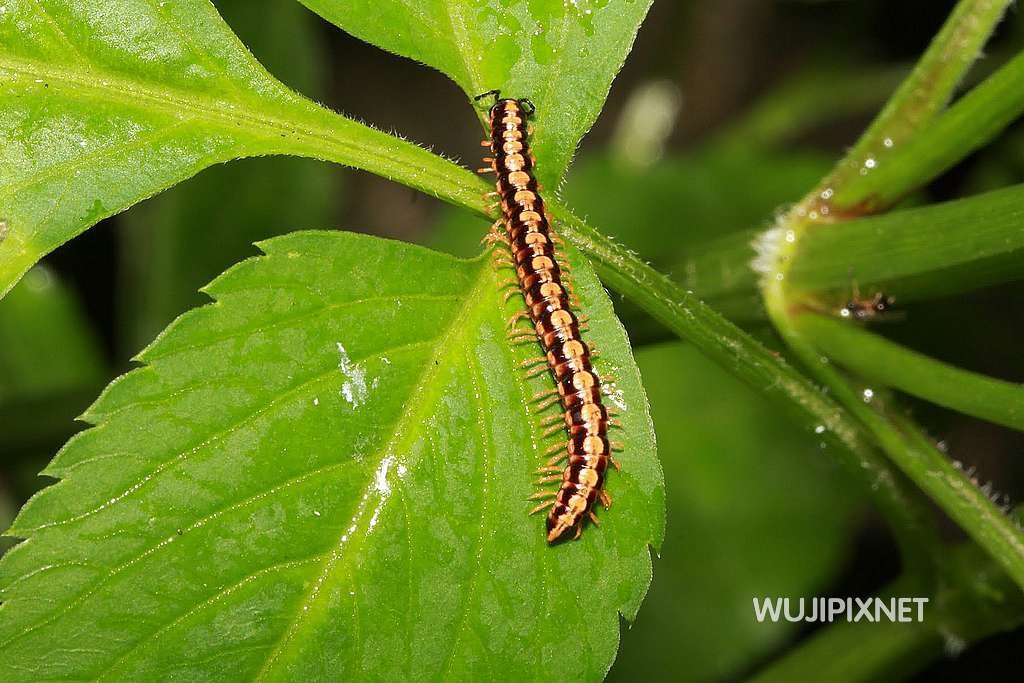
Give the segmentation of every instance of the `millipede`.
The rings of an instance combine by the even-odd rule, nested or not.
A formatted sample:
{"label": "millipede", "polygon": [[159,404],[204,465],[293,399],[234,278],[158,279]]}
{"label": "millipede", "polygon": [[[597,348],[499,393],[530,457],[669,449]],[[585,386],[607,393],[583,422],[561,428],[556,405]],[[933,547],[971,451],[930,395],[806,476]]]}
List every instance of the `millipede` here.
{"label": "millipede", "polygon": [[[490,138],[480,143],[492,152],[483,160],[491,165],[478,171],[496,174],[496,191],[488,195],[497,199],[502,215],[484,240],[508,244],[510,254],[498,256],[499,262],[516,270],[516,277],[501,285],[511,288],[506,300],[518,293],[525,299],[526,309],[509,320],[509,339],[514,343],[539,343],[544,354],[521,363],[528,376],[540,375],[546,367],[556,386],[533,397],[540,412],[560,402],[562,414],[549,416],[541,422],[546,438],[564,430],[567,440],[554,445],[544,454],[552,457],[538,470],[540,486],[560,481],[557,489],[535,493],[529,499],[542,501],[529,514],[549,509],[546,521],[548,543],[556,543],[571,532],[579,539],[585,518],[598,523],[593,507],[598,500],[606,509],[612,503],[604,488],[607,466],[620,467],[612,455],[613,444],[608,439],[609,426],[619,426],[602,400],[601,383],[592,365],[593,348],[580,335],[587,321],[573,312],[580,307],[568,276],[570,268],[558,258],[561,241],[553,232],[534,171],[537,163],[530,149],[527,121],[536,111],[530,100],[502,98],[499,91],[490,91],[475,98],[495,97],[489,113]],[[529,319],[533,329],[521,327],[518,322]]]}

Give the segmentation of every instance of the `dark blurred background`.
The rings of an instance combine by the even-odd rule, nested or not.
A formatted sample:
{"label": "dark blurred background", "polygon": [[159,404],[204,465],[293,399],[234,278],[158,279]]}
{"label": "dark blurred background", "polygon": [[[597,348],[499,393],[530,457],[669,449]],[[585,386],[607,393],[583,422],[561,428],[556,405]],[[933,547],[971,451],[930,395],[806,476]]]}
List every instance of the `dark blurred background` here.
{"label": "dark blurred background", "polygon": [[[586,137],[560,194],[591,223],[637,249],[659,267],[685,279],[687,255],[707,241],[767,226],[777,208],[798,199],[853,141],[955,5],[946,0],[706,0],[686,2],[656,1],[594,130]],[[621,652],[610,678],[708,681],[742,679],[814,630],[753,622],[752,596],[872,596],[899,573],[898,555],[883,525],[864,504],[864,497],[819,443],[737,381],[664,333],[628,304],[616,300],[634,343],[648,385],[669,492],[669,530],[651,592],[634,627],[624,626]],[[131,358],[179,313],[207,300],[195,291],[231,264],[257,253],[250,243],[299,228],[340,228],[417,242],[461,254],[474,254],[486,224],[407,188],[361,173],[302,159],[250,159],[215,168],[88,231],[45,259],[0,306],[0,527],[44,480],[35,475],[76,428],[73,421],[111,378],[131,367]],[[461,91],[439,73],[356,41],[291,1],[214,0],[224,17],[269,70],[294,88],[354,118],[395,132],[475,168],[479,123]],[[1024,365],[1014,333],[1020,328],[1024,289],[1013,284],[915,305],[881,331],[931,355],[1005,379],[1024,382]],[[1014,504],[1024,495],[1024,440],[1013,431],[921,404],[908,402],[915,416],[949,452]],[[908,202],[938,201],[1024,181],[1024,126],[1015,125],[996,143],[965,161]],[[1024,632],[1000,636],[928,665],[919,680],[969,681],[1018,660]],[[1024,19],[1013,9],[975,71],[981,75],[1024,45]],[[753,299],[722,301],[721,308],[754,333],[777,347]]]}

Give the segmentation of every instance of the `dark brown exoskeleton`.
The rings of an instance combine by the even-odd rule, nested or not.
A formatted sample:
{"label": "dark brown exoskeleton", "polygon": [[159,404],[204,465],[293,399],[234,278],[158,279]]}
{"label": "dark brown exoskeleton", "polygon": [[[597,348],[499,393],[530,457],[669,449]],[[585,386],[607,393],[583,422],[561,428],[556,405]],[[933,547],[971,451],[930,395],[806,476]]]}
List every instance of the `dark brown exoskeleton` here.
{"label": "dark brown exoskeleton", "polygon": [[[537,506],[531,513],[550,508],[547,518],[547,540],[552,543],[566,537],[571,530],[576,538],[580,537],[584,517],[598,523],[592,508],[597,500],[607,506],[611,503],[603,487],[608,464],[618,465],[611,457],[612,445],[607,438],[608,424],[615,424],[602,402],[601,383],[591,364],[591,350],[580,334],[581,321],[573,311],[573,298],[563,276],[566,266],[559,261],[558,250],[534,172],[535,160],[529,148],[527,120],[535,111],[530,101],[502,98],[496,90],[477,97],[495,96],[495,103],[489,110],[490,138],[482,143],[493,155],[484,159],[491,165],[479,171],[496,173],[496,195],[503,215],[487,239],[509,243],[511,260],[505,262],[516,270],[515,282],[526,303],[526,313],[515,316],[510,324],[529,317],[533,330],[518,329],[509,336],[515,341],[539,342],[545,355],[523,365],[546,366],[555,383],[555,389],[537,395],[542,408],[560,402],[563,414],[545,420],[549,434],[564,429],[568,439],[554,447],[555,455],[538,472],[544,475],[537,483],[561,482],[558,489],[535,494],[532,499],[553,498]],[[505,226],[504,236],[496,230],[499,224]]]}

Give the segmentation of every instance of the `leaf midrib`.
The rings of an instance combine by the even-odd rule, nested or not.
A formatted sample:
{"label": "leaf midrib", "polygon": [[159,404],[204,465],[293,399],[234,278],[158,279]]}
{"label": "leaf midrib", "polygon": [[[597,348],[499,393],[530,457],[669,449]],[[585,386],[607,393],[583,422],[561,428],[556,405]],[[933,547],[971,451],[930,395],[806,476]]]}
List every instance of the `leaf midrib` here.
{"label": "leaf midrib", "polygon": [[[55,621],[93,595],[114,576],[160,549],[168,543],[165,539],[114,567],[103,567],[107,574],[70,600],[58,611],[27,627],[0,643],[1,651],[13,642]],[[290,388],[285,395],[280,396],[226,429],[211,436],[202,442],[183,451],[174,458],[163,463],[151,472],[144,481],[149,481],[153,475],[178,462],[181,458],[222,438],[227,434],[281,402],[283,398],[288,398],[315,383],[321,381],[337,369],[332,367],[309,378]],[[294,476],[264,491],[213,511],[194,521],[187,529],[198,528],[228,511],[261,498],[270,492],[287,488],[309,477],[347,463],[343,461]],[[27,529],[11,528],[10,533],[23,535],[43,529],[61,525],[90,516],[110,506],[106,504],[73,517]],[[7,588],[39,572],[35,570],[24,576],[19,577],[9,583]],[[394,348],[402,348],[430,343],[437,340],[425,340],[411,344],[406,344]],[[138,489],[137,484],[117,497],[118,501]],[[391,353],[394,349],[381,349],[367,358]],[[53,565],[43,569],[52,569],[58,566]],[[0,602],[0,611],[5,606]]]}
{"label": "leaf midrib", "polygon": [[[460,310],[452,319],[446,332],[438,339],[435,352],[427,361],[424,369],[406,400],[403,411],[394,422],[389,440],[379,449],[372,471],[376,472],[389,454],[398,451],[400,443],[418,432],[406,427],[424,424],[423,416],[436,407],[435,395],[442,391],[436,378],[463,349],[457,340],[458,336],[474,328],[469,322],[483,311],[484,305],[493,298],[485,295],[494,291],[494,273],[485,260],[481,259],[476,262],[481,274],[467,291],[465,301],[478,303]],[[347,528],[355,530],[341,537],[327,554],[316,579],[312,581],[296,608],[293,617],[266,658],[261,668],[254,677],[254,681],[262,681],[273,671],[282,653],[304,622],[303,616],[311,614],[324,586],[341,562],[350,560],[358,551],[367,535],[361,523],[370,508],[370,498],[376,481],[370,480],[364,489],[361,503]],[[375,512],[379,515],[396,495],[405,495],[396,491],[379,502]]]}
{"label": "leaf midrib", "polygon": [[[128,78],[120,74],[92,69],[59,68],[53,64],[29,59],[20,59],[8,54],[0,53],[0,70],[49,83],[62,83],[94,94],[94,99],[116,102],[138,110],[140,98],[176,119],[183,119],[181,111],[186,110],[197,114],[199,118],[222,123],[235,130],[240,122],[247,122],[274,131],[299,132],[294,120],[253,110],[254,101],[242,98],[214,98],[167,86],[154,87],[151,82]],[[310,101],[274,82],[279,94],[286,96],[290,105],[315,108],[319,111],[327,112]],[[301,132],[311,136],[328,134],[325,129],[309,128]],[[262,110],[272,101],[255,100]],[[243,104],[245,109],[233,108],[227,104]]]}
{"label": "leaf midrib", "polygon": [[[477,210],[478,186],[467,170],[421,147],[347,118],[304,97],[273,81],[273,87],[285,98],[285,102],[234,100],[202,96],[169,86],[155,87],[147,82],[93,69],[56,68],[44,62],[22,59],[0,52],[0,87],[12,83],[2,78],[5,72],[81,89],[85,98],[116,103],[138,111],[141,100],[174,119],[205,123],[232,135],[247,146],[238,151],[238,156],[282,153],[321,159],[357,167],[412,186],[456,204]],[[271,102],[281,108],[271,113],[266,110]],[[192,112],[192,118],[181,115],[183,111]]]}

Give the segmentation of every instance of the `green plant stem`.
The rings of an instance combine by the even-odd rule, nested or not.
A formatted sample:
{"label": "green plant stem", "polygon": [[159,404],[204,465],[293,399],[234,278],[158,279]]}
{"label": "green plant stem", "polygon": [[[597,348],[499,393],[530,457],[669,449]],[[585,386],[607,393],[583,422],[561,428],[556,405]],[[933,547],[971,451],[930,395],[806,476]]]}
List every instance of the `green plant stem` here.
{"label": "green plant stem", "polygon": [[868,429],[892,462],[922,490],[974,540],[982,547],[1024,588],[1024,536],[1018,526],[1010,520],[959,470],[907,421],[898,421],[888,410],[878,391],[865,392],[869,387],[856,388],[822,356],[812,337],[806,336],[794,323],[794,308],[790,303],[784,282],[790,259],[786,254],[795,244],[777,235],[779,242],[774,262],[777,270],[765,277],[763,288],[768,314],[789,347],[820,382],[830,390],[830,394]]}
{"label": "green plant stem", "polygon": [[769,318],[790,349],[832,396],[869,431],[890,460],[954,520],[1011,575],[1018,586],[1024,587],[1024,535],[974,484],[908,422],[888,412],[884,401],[863,392],[824,359],[812,339],[794,325],[794,316],[803,309],[798,292],[791,292],[791,273],[799,257],[802,241],[810,229],[839,230],[840,226],[821,226],[838,218],[833,198],[865,172],[864,160],[916,134],[946,104],[955,87],[1004,12],[1007,2],[961,1],[908,78],[852,150],[827,178],[779,221],[776,227],[763,235],[758,246],[762,293]]}
{"label": "green plant stem", "polygon": [[[863,292],[885,291],[901,303],[928,299],[1024,278],[1024,232],[1019,228],[1024,220],[1024,185],[1016,185],[967,198],[846,221],[839,226],[818,226],[803,232],[786,279],[793,291],[805,292],[816,301],[838,306],[850,297],[855,282]],[[729,309],[730,319],[755,320],[759,310],[747,300],[758,291],[758,276],[750,266],[756,255],[754,245],[760,234],[756,231],[740,231],[709,242],[691,251],[679,271],[683,286],[694,290],[723,310],[719,302],[739,302]]]}
{"label": "green plant stem", "polygon": [[626,296],[682,339],[690,342],[729,371],[771,399],[781,398],[794,408],[803,423],[829,441],[842,446],[843,460],[861,478],[888,520],[906,553],[908,564],[918,567],[927,566],[939,549],[929,511],[915,491],[909,487],[870,444],[857,423],[850,415],[782,359],[640,259],[633,253],[590,228],[558,203],[549,204],[558,222],[560,231],[590,258],[599,275],[608,286]]}
{"label": "green plant stem", "polygon": [[873,170],[889,163],[889,152],[901,146],[916,135],[946,106],[963,77],[974,62],[1009,5],[1011,0],[960,0],[917,64],[869,127],[810,198],[817,203],[822,191],[832,190],[835,196],[827,195],[831,215],[866,212],[855,194],[850,194],[850,188],[856,187],[859,178],[869,176]]}
{"label": "green plant stem", "polygon": [[890,206],[910,191],[927,183],[991,140],[1024,112],[1024,51],[972,90],[916,135],[878,159],[876,167],[864,175],[852,177],[836,189],[833,205],[843,212],[856,208],[860,212],[874,212]]}
{"label": "green plant stem", "polygon": [[795,318],[795,324],[802,334],[813,339],[817,348],[867,381],[881,383],[945,407],[1018,430],[1024,430],[1024,386],[996,379],[954,367],[903,347],[857,325],[831,317],[814,314],[804,314]]}
{"label": "green plant stem", "polygon": [[1024,232],[1020,228],[1024,215],[1024,185],[1017,185],[963,199],[844,222],[840,225],[815,227],[803,233],[787,278],[792,289],[819,293],[832,291],[843,297],[849,297],[852,280],[864,291],[885,291],[903,302],[963,291],[994,283],[1024,278]]}

